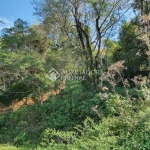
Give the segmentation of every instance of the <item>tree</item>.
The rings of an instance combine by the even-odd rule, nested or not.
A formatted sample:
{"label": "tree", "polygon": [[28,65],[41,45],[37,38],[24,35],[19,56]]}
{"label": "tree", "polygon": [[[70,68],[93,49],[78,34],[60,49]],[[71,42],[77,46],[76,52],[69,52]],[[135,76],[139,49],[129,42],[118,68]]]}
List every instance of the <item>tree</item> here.
{"label": "tree", "polygon": [[[21,100],[24,98],[32,98],[40,101],[40,96],[44,93],[51,91],[52,88],[58,90],[62,82],[59,77],[54,83],[47,77],[49,72],[52,68],[55,68],[59,74],[68,67],[70,70],[74,70],[71,68],[78,68],[78,64],[76,62],[76,53],[75,55],[73,50],[71,54],[67,49],[66,51],[60,50],[56,51],[50,49],[44,53],[46,54],[41,56],[37,51],[33,51],[30,53],[25,52],[27,51],[21,51],[18,53],[12,51],[8,51],[0,50],[0,103],[8,104],[9,103],[13,100]],[[80,64],[79,67],[81,67]]]}
{"label": "tree", "polygon": [[38,25],[33,25],[29,27],[28,32],[29,32],[26,39],[26,47],[28,47],[28,49],[36,51],[40,53],[41,54],[45,52],[48,47],[48,46],[50,43],[50,39],[48,39],[46,34],[43,29],[43,26],[40,24],[36,24]]}
{"label": "tree", "polygon": [[[94,70],[98,72],[102,70],[101,58],[102,42],[106,37],[110,35],[110,33],[114,28],[114,27],[120,20],[125,13],[130,8],[125,8],[129,1],[127,0],[110,0],[106,1],[100,0],[58,0],[60,1],[52,0],[48,1],[46,0],[42,0],[38,1],[34,0],[32,2],[35,8],[35,14],[41,17],[44,23],[56,30],[54,34],[60,37],[65,34],[70,41],[75,40],[80,51],[80,55],[85,63],[87,70],[94,71]],[[97,91],[99,84],[99,73],[94,73],[91,78],[95,88]]]}
{"label": "tree", "polygon": [[140,39],[144,41],[147,45],[147,48],[145,52],[146,56],[145,59],[146,57],[148,61],[149,71],[149,78],[150,76],[150,1],[148,0],[135,0],[133,4],[133,6],[135,9],[135,10],[140,12],[140,14],[138,18],[139,18],[139,29],[138,33],[140,34]]}
{"label": "tree", "polygon": [[0,103],[3,103],[7,104],[16,99],[20,100],[26,97],[30,97],[37,98],[37,100],[40,100],[40,95],[41,93],[46,92],[50,90],[52,86],[52,82],[47,78],[46,74],[49,70],[49,68],[46,62],[46,58],[41,58],[39,54],[37,52],[33,52],[33,53],[29,55],[23,51],[23,52],[18,53],[5,51],[0,51],[0,88],[1,86],[0,90]]}
{"label": "tree", "polygon": [[133,8],[136,10],[140,11],[141,15],[148,15],[150,11],[150,1],[148,0],[134,0],[132,4]]}
{"label": "tree", "polygon": [[131,77],[133,77],[138,74],[141,70],[145,70],[145,72],[148,66],[148,62],[147,59],[144,58],[148,57],[146,55],[147,47],[146,43],[142,40],[141,41],[140,36],[138,32],[138,26],[135,20],[130,21],[132,22],[126,22],[122,27],[119,36],[119,43],[120,47],[116,48],[116,49],[113,54],[114,61],[125,60],[125,65],[128,69],[124,72],[126,72],[126,76]]}
{"label": "tree", "polygon": [[40,53],[44,53],[46,50],[48,46],[48,41],[49,41],[46,34],[42,28],[43,28],[41,24],[37,25],[35,25],[29,26],[27,22],[20,19],[18,19],[14,22],[14,26],[10,28],[7,28],[3,29],[2,34],[2,48],[4,49],[8,49],[12,51],[21,50],[32,50],[37,51]]}
{"label": "tree", "polygon": [[23,19],[17,19],[14,23],[14,27],[8,28],[4,28],[2,31],[2,40],[3,44],[2,47],[3,49],[7,49],[14,50],[21,49],[25,46],[26,36],[28,33],[28,29],[29,27],[27,22],[22,20]]}
{"label": "tree", "polygon": [[117,56],[113,54],[117,51],[117,50],[121,48],[121,46],[120,46],[118,41],[115,41],[110,39],[106,39],[104,42],[104,46],[106,54],[105,54],[107,58],[107,62],[106,60],[107,64],[107,66],[109,66],[116,62],[117,59],[115,57]]}

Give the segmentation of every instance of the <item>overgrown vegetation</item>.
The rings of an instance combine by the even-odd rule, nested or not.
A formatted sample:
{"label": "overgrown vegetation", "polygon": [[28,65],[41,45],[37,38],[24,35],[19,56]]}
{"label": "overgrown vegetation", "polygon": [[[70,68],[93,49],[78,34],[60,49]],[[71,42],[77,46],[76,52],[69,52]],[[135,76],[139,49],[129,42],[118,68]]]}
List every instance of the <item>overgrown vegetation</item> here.
{"label": "overgrown vegetation", "polygon": [[[0,108],[11,107],[15,101],[19,102],[25,99],[26,103],[20,108],[14,111],[11,109],[0,113],[0,149],[19,150],[31,149],[44,150],[108,150],[112,149],[121,150],[150,150],[150,51],[150,43],[149,22],[150,18],[149,1],[137,0],[131,2],[127,0],[110,0],[106,1],[96,0],[78,1],[66,0],[52,1],[42,0],[38,1],[34,0],[32,2],[35,8],[35,15],[39,16],[41,20],[40,24],[29,26],[27,22],[20,19],[15,20],[13,27],[4,29],[0,39]],[[124,14],[132,7],[136,13],[136,17],[128,22],[121,22]],[[112,39],[110,35],[121,23],[118,40]],[[48,96],[46,101],[43,100],[43,95],[52,91],[58,91]],[[27,103],[28,99],[33,99],[36,104],[30,105]]]}
{"label": "overgrown vegetation", "polygon": [[[116,94],[108,94],[107,98],[103,97],[99,94],[94,96],[93,93],[87,92],[82,91],[79,83],[73,83],[72,86],[77,85],[71,90],[67,87],[64,92],[57,96],[52,97],[46,102],[42,105],[38,104],[30,106],[25,106],[14,112],[10,112],[1,114],[0,122],[1,130],[0,128],[1,134],[0,138],[1,144],[7,143],[28,148],[49,149],[94,149],[139,149],[148,149],[150,137],[149,136],[149,122],[150,124],[149,116],[150,112],[149,108],[150,104],[149,99],[142,100],[136,99],[132,100],[128,100],[120,95]],[[146,90],[142,90],[141,94],[145,94]],[[78,92],[75,95],[74,91]],[[150,95],[149,91],[148,94]]]}

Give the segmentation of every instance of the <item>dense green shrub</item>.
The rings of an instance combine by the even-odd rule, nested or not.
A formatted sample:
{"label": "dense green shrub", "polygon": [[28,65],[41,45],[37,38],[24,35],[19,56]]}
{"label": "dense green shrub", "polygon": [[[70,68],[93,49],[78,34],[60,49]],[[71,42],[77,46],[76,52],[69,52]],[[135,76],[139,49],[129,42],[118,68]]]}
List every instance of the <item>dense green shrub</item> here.
{"label": "dense green shrub", "polygon": [[[1,131],[0,140],[1,144],[8,143],[13,144],[19,146],[34,148],[38,146],[38,149],[65,150],[80,149],[95,149],[99,150],[120,149],[120,150],[127,149],[148,149],[150,137],[149,136],[149,117],[150,112],[149,105],[149,101],[132,101],[125,98],[119,95],[108,94],[108,97],[105,99],[98,94],[95,95],[89,92],[83,92],[82,87],[79,82],[71,82],[67,84],[66,89],[56,96],[51,96],[49,100],[43,103],[43,105],[38,104],[30,106],[25,106],[14,112],[5,113],[0,115],[0,133]],[[99,105],[95,111],[92,110],[95,105]]]}

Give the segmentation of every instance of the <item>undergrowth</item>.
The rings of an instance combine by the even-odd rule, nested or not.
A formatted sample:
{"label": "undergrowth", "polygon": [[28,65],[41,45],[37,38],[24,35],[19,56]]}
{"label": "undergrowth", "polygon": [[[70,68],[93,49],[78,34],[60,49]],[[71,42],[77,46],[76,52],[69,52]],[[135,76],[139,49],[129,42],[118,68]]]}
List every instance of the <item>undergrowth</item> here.
{"label": "undergrowth", "polygon": [[[43,105],[37,104],[30,106],[24,106],[16,111],[0,114],[0,143],[5,150],[8,145],[4,146],[4,144],[13,145],[19,148],[15,148],[10,146],[9,150],[22,149],[32,149],[63,150],[108,150],[112,149],[121,150],[148,150],[150,146],[150,107],[149,109],[150,103],[148,95],[148,89],[143,88],[138,92],[144,95],[146,93],[145,100],[139,99],[138,100],[138,96],[131,99],[128,99],[120,94],[117,93],[121,91],[117,91],[115,94],[108,91],[107,90],[102,93],[97,94],[93,92],[87,91],[83,89],[80,82],[74,81],[73,83],[69,82],[67,85],[66,89],[56,96],[51,96],[48,101],[44,102]],[[128,91],[132,94],[133,89]]]}

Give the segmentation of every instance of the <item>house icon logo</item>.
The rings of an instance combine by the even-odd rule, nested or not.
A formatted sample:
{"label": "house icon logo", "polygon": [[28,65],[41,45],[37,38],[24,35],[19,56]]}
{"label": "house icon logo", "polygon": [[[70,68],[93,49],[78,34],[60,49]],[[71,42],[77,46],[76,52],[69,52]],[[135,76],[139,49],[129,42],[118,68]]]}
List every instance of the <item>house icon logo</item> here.
{"label": "house icon logo", "polygon": [[60,74],[53,68],[45,75],[53,82],[55,82],[60,76]]}

